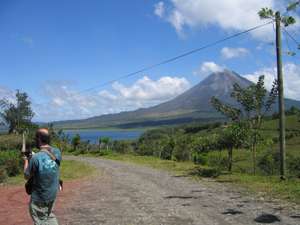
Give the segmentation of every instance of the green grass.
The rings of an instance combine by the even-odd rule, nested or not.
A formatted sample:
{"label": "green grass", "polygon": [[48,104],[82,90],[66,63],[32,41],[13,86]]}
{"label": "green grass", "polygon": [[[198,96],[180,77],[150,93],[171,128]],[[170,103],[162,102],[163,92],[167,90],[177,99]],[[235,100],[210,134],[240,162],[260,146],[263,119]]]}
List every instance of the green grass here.
{"label": "green grass", "polygon": [[280,180],[279,177],[271,176],[257,176],[242,174],[229,174],[225,175],[222,175],[215,180],[222,182],[235,184],[244,187],[248,191],[253,194],[259,195],[269,200],[276,199],[284,200],[290,202],[300,204],[300,179],[291,179],[283,181]]}
{"label": "green grass", "polygon": [[[96,170],[95,168],[85,163],[71,160],[63,160],[61,166],[61,172],[60,170],[61,175],[61,179],[64,181],[68,181],[76,179],[80,179],[85,178],[91,176],[95,174]],[[19,175],[14,177],[9,177],[6,183],[10,185],[18,185],[25,184],[25,181],[22,174]]]}
{"label": "green grass", "polygon": [[96,171],[96,169],[92,166],[85,163],[72,160],[64,160],[63,162],[62,160],[61,171],[61,179],[65,181],[71,180],[84,178],[90,176],[92,176]]}
{"label": "green grass", "polygon": [[115,160],[142,165],[157,169],[160,169],[176,173],[176,175],[183,175],[188,173],[197,167],[194,163],[189,161],[185,162],[179,162],[168,160],[162,160],[156,157],[148,156],[141,156],[126,154],[109,154],[101,157],[108,159]]}

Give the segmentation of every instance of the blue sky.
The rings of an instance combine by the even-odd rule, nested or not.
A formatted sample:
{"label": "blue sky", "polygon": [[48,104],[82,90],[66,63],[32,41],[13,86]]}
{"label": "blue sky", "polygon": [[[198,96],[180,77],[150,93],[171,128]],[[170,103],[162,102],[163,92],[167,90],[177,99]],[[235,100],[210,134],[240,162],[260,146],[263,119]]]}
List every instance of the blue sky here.
{"label": "blue sky", "polygon": [[[274,76],[275,57],[272,43],[274,35],[272,25],[255,32],[221,44],[167,65],[159,67],[125,80],[81,94],[82,90],[99,85],[141,68],[201,46],[213,41],[262,23],[256,16],[256,10],[263,6],[281,8],[284,2],[272,0],[250,0],[246,3],[241,0],[225,0],[218,4],[207,0],[130,0],[126,1],[116,0],[47,0],[43,1],[37,0],[18,1],[14,0],[2,0],[0,5],[0,97],[11,97],[15,89],[19,89],[28,93],[32,101],[36,115],[35,120],[45,121],[80,118],[150,106],[167,100],[181,93],[200,81],[211,72],[225,68],[233,70],[254,81],[260,73],[265,73],[269,84]],[[284,57],[286,68],[288,90],[287,96],[300,100],[300,92],[295,84],[300,80],[299,50],[295,57]],[[295,24],[294,28],[288,28],[299,41],[299,25]],[[295,44],[289,39],[290,48],[295,50]],[[299,17],[299,9],[294,16]],[[285,49],[287,45],[284,39]]]}

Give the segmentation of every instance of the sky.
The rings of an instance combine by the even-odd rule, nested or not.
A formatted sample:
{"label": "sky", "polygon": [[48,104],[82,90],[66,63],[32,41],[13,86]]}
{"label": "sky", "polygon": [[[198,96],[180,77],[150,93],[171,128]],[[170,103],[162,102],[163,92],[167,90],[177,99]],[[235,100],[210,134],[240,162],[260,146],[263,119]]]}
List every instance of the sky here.
{"label": "sky", "polygon": [[[202,0],[90,0],[25,0],[0,0],[0,97],[13,101],[16,90],[28,93],[35,113],[34,121],[47,122],[52,121],[76,119],[152,106],[173,98],[187,90],[213,72],[229,69],[236,72],[252,81],[256,81],[259,75],[264,74],[267,89],[271,87],[273,80],[276,75],[276,59],[274,42],[275,34],[272,24],[165,65],[160,66],[119,81],[118,78],[140,69],[202,46],[217,40],[266,22],[259,19],[256,12],[263,7],[269,7],[283,11],[289,1],[267,0],[224,0],[220,1]],[[283,33],[283,48],[285,93],[286,97],[300,100],[300,52],[294,42]],[[300,43],[300,10],[291,13],[299,22],[285,29]],[[293,58],[286,53],[293,50],[296,54]]]}

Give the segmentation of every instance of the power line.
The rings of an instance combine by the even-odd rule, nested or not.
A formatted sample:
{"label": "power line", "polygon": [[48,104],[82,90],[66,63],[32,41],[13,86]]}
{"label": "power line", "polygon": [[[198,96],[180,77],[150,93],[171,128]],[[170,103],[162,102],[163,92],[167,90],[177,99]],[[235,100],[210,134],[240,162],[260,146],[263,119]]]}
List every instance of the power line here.
{"label": "power line", "polygon": [[252,31],[273,23],[273,20],[269,22],[265,23],[251,28],[243,31],[221,39],[205,45],[193,50],[184,53],[179,55],[162,61],[145,67],[141,69],[131,73],[124,75],[112,80],[106,82],[102,84],[91,87],[92,88],[85,89],[77,93],[78,94],[85,92],[87,92],[107,85],[115,82],[135,75],[149,70],[162,65],[175,61],[179,59],[193,54],[203,50],[209,48],[226,41],[242,35]]}
{"label": "power line", "polygon": [[[136,71],[119,77],[103,83],[83,90],[71,95],[72,97],[77,96],[83,93],[88,92],[93,90],[113,83],[117,81],[131,77],[154,68],[158,67],[162,65],[167,64],[185,57],[196,53],[201,51],[219,44],[226,41],[237,37],[250,32],[258,29],[273,23],[273,21],[269,21],[269,22],[262,24],[234,34],[218,40],[207,44],[195,49],[188,51],[184,53],[168,59],[162,61],[145,67],[140,69]],[[40,105],[44,103],[36,103]]]}
{"label": "power line", "polygon": [[292,40],[296,43],[297,46],[300,46],[300,42],[297,41],[287,30],[288,29],[283,28],[284,31],[290,38]]}

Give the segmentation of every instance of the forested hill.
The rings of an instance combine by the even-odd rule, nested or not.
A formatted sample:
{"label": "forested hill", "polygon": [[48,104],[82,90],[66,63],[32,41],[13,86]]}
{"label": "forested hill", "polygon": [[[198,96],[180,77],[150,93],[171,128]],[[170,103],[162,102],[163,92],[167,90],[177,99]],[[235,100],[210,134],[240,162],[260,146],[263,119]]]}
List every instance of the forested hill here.
{"label": "forested hill", "polygon": [[[237,83],[242,87],[250,86],[251,82],[234,72],[225,69],[223,72],[219,72],[213,73],[201,82],[185,92],[171,100],[149,108],[144,108],[133,111],[98,116],[86,119],[54,122],[54,126],[58,128],[92,128],[105,127],[128,128],[147,127],[152,126],[169,125],[193,122],[193,121],[202,122],[200,121],[207,122],[211,121],[222,120],[222,116],[216,112],[210,103],[211,96],[215,96],[221,100],[230,104],[234,104],[233,100],[230,96],[234,84]],[[292,106],[300,107],[300,102],[286,98],[286,108],[290,108]],[[276,111],[276,105],[273,110]]]}

